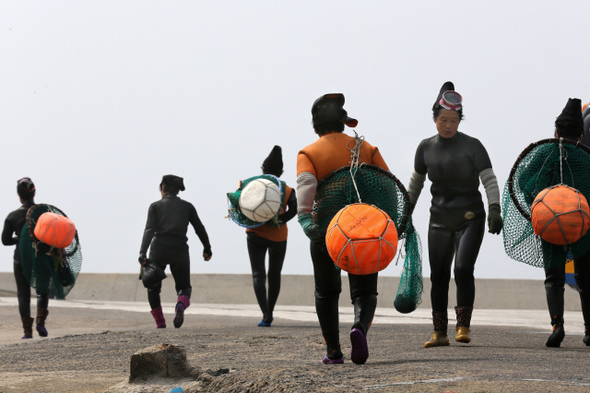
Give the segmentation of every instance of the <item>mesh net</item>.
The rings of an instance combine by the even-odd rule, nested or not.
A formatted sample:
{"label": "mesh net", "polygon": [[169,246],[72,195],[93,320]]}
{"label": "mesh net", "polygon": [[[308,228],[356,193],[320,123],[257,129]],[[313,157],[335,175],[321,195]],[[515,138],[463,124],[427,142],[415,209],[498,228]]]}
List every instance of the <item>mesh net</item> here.
{"label": "mesh net", "polygon": [[[228,203],[228,217],[232,219],[237,225],[248,228],[254,228],[265,224],[265,222],[257,222],[250,219],[241,212],[239,202],[242,191],[250,181],[257,179],[266,179],[271,181],[278,186],[281,193],[281,206],[284,204],[285,198],[286,183],[280,180],[277,176],[266,174],[252,177],[245,180],[241,181],[239,188],[233,193],[227,193]],[[280,224],[276,215],[270,221],[277,225]]]}
{"label": "mesh net", "polygon": [[586,197],[590,197],[590,150],[586,147],[573,141],[556,139],[548,139],[530,144],[519,156],[514,165],[503,191],[502,200],[504,226],[503,231],[504,247],[507,254],[512,259],[537,267],[551,268],[564,266],[569,252],[575,258],[582,256],[590,249],[590,231],[576,242],[568,245],[555,245],[543,240],[534,233],[531,221],[531,206],[538,193],[548,187],[558,184],[564,184],[576,189]]}
{"label": "mesh net", "polygon": [[[354,170],[349,166],[341,168],[325,178],[318,185],[312,214],[314,221],[318,224],[323,240],[330,222],[338,211],[347,205],[360,202],[374,205],[386,212],[395,224],[398,232],[398,240],[402,241],[405,254],[404,265],[394,305],[398,311],[406,313],[413,311],[420,304],[423,287],[421,245],[418,234],[414,230],[409,213],[410,205],[409,196],[403,184],[390,172],[376,166],[366,164],[362,164]],[[402,250],[402,242],[398,247]]]}
{"label": "mesh net", "polygon": [[28,209],[26,222],[22,230],[19,243],[21,262],[24,274],[30,285],[40,292],[59,299],[64,299],[74,286],[81,269],[82,261],[82,255],[77,231],[72,243],[67,247],[63,249],[54,248],[37,240],[34,234],[35,225],[40,215],[46,212],[53,212],[67,217],[65,213],[54,206],[46,204],[37,204]]}

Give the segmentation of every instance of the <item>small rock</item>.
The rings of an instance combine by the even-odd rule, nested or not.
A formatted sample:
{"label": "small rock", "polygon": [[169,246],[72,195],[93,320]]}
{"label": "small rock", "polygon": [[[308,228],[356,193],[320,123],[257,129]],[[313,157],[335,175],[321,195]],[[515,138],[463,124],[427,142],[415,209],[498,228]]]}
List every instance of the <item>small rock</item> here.
{"label": "small rock", "polygon": [[178,378],[187,377],[196,378],[201,373],[187,362],[186,353],[183,347],[177,346],[170,344],[159,344],[154,346],[146,348],[132,355],[130,362],[130,371],[129,382],[154,378]]}

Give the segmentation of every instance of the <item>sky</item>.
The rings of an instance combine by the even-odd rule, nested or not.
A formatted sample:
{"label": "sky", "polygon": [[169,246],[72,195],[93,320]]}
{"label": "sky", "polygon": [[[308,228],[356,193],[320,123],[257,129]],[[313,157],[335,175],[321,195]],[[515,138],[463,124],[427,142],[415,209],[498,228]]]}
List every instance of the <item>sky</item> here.
{"label": "sky", "polygon": [[[36,202],[53,204],[65,212],[77,225],[84,258],[82,273],[137,273],[137,259],[149,204],[161,198],[157,187],[164,174],[183,176],[187,190],[179,195],[194,204],[212,242],[213,259],[204,263],[199,238],[189,229],[192,273],[250,273],[244,230],[227,218],[227,193],[235,191],[239,180],[260,174],[260,165],[275,144],[283,147],[284,181],[296,187],[296,152],[318,139],[312,128],[310,111],[313,101],[324,93],[343,92],[348,114],[360,121],[356,131],[379,149],[393,173],[407,186],[412,171],[415,150],[421,140],[436,134],[431,108],[442,84],[451,80],[464,99],[464,115],[459,130],[482,141],[490,156],[501,189],[519,153],[531,142],[551,137],[555,119],[571,96],[590,102],[588,35],[589,2],[570,1],[369,1],[162,1],[0,1],[0,129],[1,135],[0,216],[19,207],[15,180],[31,176],[37,187]],[[543,270],[513,261],[505,255],[501,236],[486,233],[475,269],[476,278],[543,279]],[[307,239],[295,219],[289,223],[289,239],[283,274],[313,274]],[[423,275],[429,276],[427,238],[430,198],[428,180],[414,212],[414,222],[423,242]],[[0,271],[11,272],[13,247],[0,247]],[[400,276],[403,261],[395,260],[381,275]]]}

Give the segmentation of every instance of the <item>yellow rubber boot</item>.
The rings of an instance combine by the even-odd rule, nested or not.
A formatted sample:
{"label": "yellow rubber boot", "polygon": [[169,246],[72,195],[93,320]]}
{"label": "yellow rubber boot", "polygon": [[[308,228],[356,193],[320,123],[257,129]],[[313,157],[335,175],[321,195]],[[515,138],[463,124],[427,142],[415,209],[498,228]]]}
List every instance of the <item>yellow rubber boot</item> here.
{"label": "yellow rubber boot", "polygon": [[450,345],[450,342],[446,334],[441,332],[436,332],[431,333],[431,339],[424,344],[425,348],[441,346],[446,346]]}
{"label": "yellow rubber boot", "polygon": [[466,327],[460,326],[456,328],[456,334],[455,339],[457,342],[468,343],[471,341],[470,336],[469,338],[470,330],[470,329]]}

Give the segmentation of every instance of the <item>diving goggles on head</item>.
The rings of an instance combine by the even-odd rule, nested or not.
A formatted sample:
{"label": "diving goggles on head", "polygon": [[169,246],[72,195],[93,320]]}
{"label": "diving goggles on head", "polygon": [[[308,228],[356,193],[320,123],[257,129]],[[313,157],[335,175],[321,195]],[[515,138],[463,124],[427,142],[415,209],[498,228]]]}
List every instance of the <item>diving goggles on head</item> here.
{"label": "diving goggles on head", "polygon": [[462,96],[454,90],[448,90],[443,93],[439,103],[444,109],[451,110],[460,110],[462,107]]}

